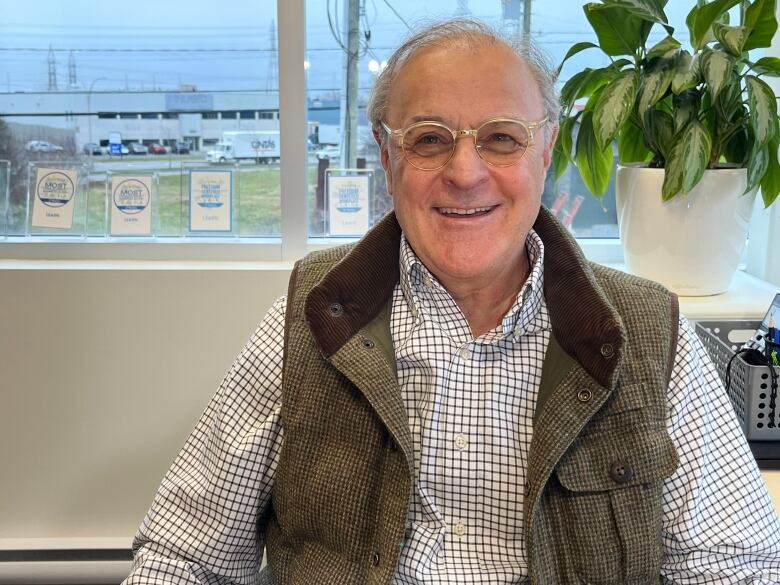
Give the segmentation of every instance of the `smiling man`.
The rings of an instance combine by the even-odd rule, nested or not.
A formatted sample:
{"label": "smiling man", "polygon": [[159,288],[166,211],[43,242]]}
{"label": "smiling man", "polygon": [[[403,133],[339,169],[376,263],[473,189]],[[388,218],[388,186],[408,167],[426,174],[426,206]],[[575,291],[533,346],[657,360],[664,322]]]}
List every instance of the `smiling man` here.
{"label": "smiling man", "polygon": [[685,319],[678,314],[676,297],[658,285],[587,262],[568,233],[540,204],[555,135],[558,108],[551,71],[530,44],[513,45],[479,22],[459,20],[437,24],[414,35],[396,51],[377,82],[368,110],[395,209],[356,244],[310,255],[295,266],[287,296],[273,306],[232,368],[164,480],[135,541],[135,565],[126,583],[256,583],[264,544],[270,565],[260,572],[260,582],[285,584],[612,583],[780,583],[780,524],[717,376]]}

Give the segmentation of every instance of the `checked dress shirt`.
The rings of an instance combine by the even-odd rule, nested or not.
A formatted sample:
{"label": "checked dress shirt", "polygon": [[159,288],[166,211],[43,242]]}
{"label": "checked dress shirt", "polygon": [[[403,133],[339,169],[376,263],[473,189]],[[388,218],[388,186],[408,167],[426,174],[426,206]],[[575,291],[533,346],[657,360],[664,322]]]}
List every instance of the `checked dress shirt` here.
{"label": "checked dress shirt", "polygon": [[[403,237],[400,244],[400,280],[393,293],[391,325],[399,381],[413,439],[415,478],[404,543],[393,584],[522,584],[528,577],[522,511],[527,456],[533,432],[532,417],[551,325],[543,294],[543,243],[532,230],[525,245],[533,270],[500,326],[475,339],[466,320],[450,295],[421,263]],[[285,299],[281,298],[272,306],[223,381],[165,478],[134,542],[136,560],[126,585],[165,583],[256,583],[264,536],[257,534],[257,522],[268,503],[283,439],[280,411]],[[681,316],[677,355],[667,396],[667,429],[678,451],[680,466],[664,485],[662,580],[670,584],[780,584],[780,523],[715,370],[685,318]]]}

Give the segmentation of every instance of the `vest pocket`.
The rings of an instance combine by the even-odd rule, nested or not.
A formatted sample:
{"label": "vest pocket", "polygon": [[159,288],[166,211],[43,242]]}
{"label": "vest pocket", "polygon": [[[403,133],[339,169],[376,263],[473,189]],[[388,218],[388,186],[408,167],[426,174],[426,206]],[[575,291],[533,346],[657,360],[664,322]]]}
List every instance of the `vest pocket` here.
{"label": "vest pocket", "polygon": [[563,534],[559,535],[573,565],[572,570],[582,582],[598,585],[622,583],[658,583],[662,552],[661,539],[661,493],[663,480],[672,474],[678,461],[675,449],[662,424],[646,422],[644,426],[631,432],[590,434],[579,438],[561,459],[556,469],[557,482],[552,482],[555,507],[565,518]]}

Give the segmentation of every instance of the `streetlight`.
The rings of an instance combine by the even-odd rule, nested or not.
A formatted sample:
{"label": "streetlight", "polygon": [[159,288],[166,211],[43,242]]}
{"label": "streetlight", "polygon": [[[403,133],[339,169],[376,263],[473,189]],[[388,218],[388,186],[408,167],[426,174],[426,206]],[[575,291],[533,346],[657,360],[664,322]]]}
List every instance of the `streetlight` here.
{"label": "streetlight", "polygon": [[377,75],[387,67],[387,61],[385,60],[379,61],[375,59],[371,59],[368,64],[368,68],[371,73]]}
{"label": "streetlight", "polygon": [[91,145],[92,141],[92,128],[91,119],[92,115],[91,110],[91,95],[94,87],[97,82],[103,80],[108,79],[104,77],[98,77],[92,81],[87,92],[87,104],[88,126],[88,141]]}

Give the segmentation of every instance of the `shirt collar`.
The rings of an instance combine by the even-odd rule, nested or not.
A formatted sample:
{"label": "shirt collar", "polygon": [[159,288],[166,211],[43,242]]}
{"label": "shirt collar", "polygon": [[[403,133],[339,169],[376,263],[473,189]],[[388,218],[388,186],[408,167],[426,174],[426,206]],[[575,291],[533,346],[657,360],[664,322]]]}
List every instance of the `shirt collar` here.
{"label": "shirt collar", "polygon": [[[532,228],[525,240],[525,246],[531,268],[529,275],[520,290],[514,303],[502,320],[500,328],[486,334],[486,338],[511,338],[516,340],[541,328],[538,317],[543,303],[543,277],[544,243]],[[416,321],[422,313],[427,313],[438,321],[441,317],[440,313],[442,294],[451,299],[450,295],[435,277],[419,259],[402,233],[400,243],[399,263],[400,267],[400,288]]]}

